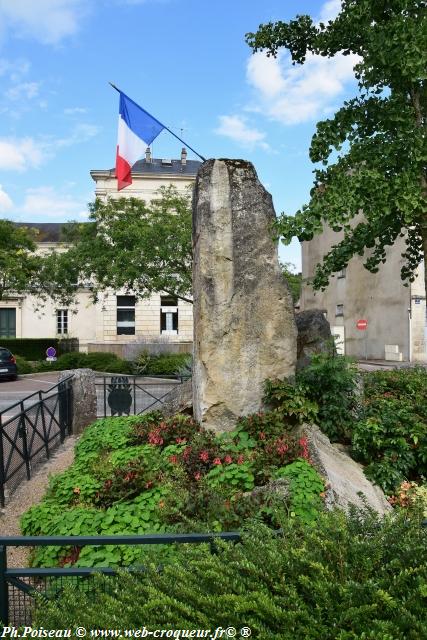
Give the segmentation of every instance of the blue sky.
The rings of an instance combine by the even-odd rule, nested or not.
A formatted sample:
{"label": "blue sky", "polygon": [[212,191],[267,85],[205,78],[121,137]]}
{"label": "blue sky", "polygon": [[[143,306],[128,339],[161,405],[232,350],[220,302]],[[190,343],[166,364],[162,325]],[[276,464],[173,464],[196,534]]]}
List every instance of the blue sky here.
{"label": "blue sky", "polygon": [[[89,171],[114,167],[118,111],[118,95],[108,84],[109,79],[206,157],[237,157],[252,160],[264,185],[271,192],[277,212],[293,213],[309,199],[313,168],[308,157],[309,143],[317,121],[333,113],[355,90],[352,57],[338,57],[332,60],[312,57],[304,67],[292,67],[285,51],[275,61],[260,54],[253,56],[244,41],[245,32],[254,31],[261,22],[292,19],[296,14],[309,13],[317,20],[335,16],[339,9],[339,0],[214,0],[0,0],[0,115],[0,217],[23,221],[62,221],[85,218],[88,202],[94,198],[94,186]],[[153,143],[155,157],[179,157],[181,144],[164,131]],[[297,242],[280,250],[281,259],[300,266],[300,248]]]}

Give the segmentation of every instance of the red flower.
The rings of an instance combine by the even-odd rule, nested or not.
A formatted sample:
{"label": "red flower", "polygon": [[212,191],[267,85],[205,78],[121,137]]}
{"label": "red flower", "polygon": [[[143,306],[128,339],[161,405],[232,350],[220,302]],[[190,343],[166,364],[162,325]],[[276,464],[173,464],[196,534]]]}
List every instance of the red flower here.
{"label": "red flower", "polygon": [[186,439],[185,438],[177,437],[176,439],[176,443],[178,444],[182,444],[186,443]]}
{"label": "red flower", "polygon": [[299,439],[299,443],[302,447],[306,447],[308,443],[308,441],[307,437],[303,437]]}
{"label": "red flower", "polygon": [[243,455],[239,455],[237,459],[237,464],[243,464],[244,460],[244,456]]}
{"label": "red flower", "polygon": [[186,460],[189,458],[192,448],[189,446],[187,446],[184,451],[183,453],[183,457],[185,461]]}
{"label": "red flower", "polygon": [[196,472],[194,475],[194,477],[196,481],[200,480],[201,476],[201,473],[200,472]]}
{"label": "red flower", "polygon": [[227,464],[231,464],[232,462],[233,461],[231,456],[230,455],[226,455],[224,459],[224,462]]}
{"label": "red flower", "polygon": [[214,459],[213,462],[214,465],[220,465],[222,464],[221,459],[217,457],[217,458]]}
{"label": "red flower", "polygon": [[203,462],[207,462],[209,459],[209,453],[205,450],[200,453],[199,457]]}
{"label": "red flower", "polygon": [[169,461],[173,464],[177,464],[178,462],[178,456],[176,455],[173,455],[169,456]]}

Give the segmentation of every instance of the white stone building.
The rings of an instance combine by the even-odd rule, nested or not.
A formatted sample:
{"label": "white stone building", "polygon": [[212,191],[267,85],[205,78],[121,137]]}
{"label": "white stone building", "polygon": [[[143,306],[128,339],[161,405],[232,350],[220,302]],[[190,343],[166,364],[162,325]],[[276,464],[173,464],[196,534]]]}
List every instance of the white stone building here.
{"label": "white stone building", "polygon": [[[0,301],[0,337],[35,338],[74,337],[79,339],[80,350],[85,351],[111,350],[121,357],[131,357],[142,350],[147,349],[153,352],[167,351],[190,351],[193,334],[192,305],[169,295],[159,293],[143,300],[138,300],[128,293],[111,291],[105,293],[95,305],[92,301],[88,290],[80,290],[77,295],[77,305],[72,308],[59,308],[49,300],[43,307],[38,299],[28,295],[16,295]],[[180,160],[152,159],[148,149],[146,158],[136,163],[132,171],[133,184],[118,193],[114,169],[90,171],[95,183],[95,195],[102,198],[111,197],[139,197],[148,202],[155,197],[160,187],[172,185],[183,192],[194,183],[200,162],[188,159],[184,148]],[[22,223],[39,229],[38,250],[43,251],[65,247],[61,239],[62,223]]]}
{"label": "white stone building", "polygon": [[[342,232],[337,233],[327,228],[320,234],[315,236],[311,241],[302,243],[302,275],[303,279],[300,311],[316,308],[323,310],[330,324],[340,352],[359,358],[377,359],[395,361],[427,362],[426,343],[426,306],[423,263],[419,266],[415,282],[405,287],[399,273],[403,264],[402,254],[405,249],[404,239],[399,238],[394,245],[388,248],[386,262],[380,265],[379,271],[373,275],[363,267],[365,257],[356,256],[351,259],[346,269],[334,275],[325,291],[314,291],[308,282],[314,274],[316,266],[330,249],[342,239]],[[357,329],[358,320],[367,320],[367,330]]]}

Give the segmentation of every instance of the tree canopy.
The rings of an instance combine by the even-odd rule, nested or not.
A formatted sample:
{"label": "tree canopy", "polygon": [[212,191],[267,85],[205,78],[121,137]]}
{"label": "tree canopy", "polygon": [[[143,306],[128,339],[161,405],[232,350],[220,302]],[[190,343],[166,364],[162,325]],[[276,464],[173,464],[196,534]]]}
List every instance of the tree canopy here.
{"label": "tree canopy", "polygon": [[34,241],[35,237],[32,231],[24,227],[18,227],[11,221],[0,219],[0,300],[4,299],[9,293],[20,293],[35,290],[40,285],[40,257],[34,254],[36,246]]}
{"label": "tree canopy", "polygon": [[277,228],[287,244],[295,235],[302,241],[309,240],[327,224],[335,231],[343,231],[344,237],[326,255],[317,267],[313,282],[313,287],[325,289],[331,275],[345,267],[352,256],[365,254],[365,267],[373,273],[386,258],[386,247],[393,244],[398,237],[405,237],[406,247],[401,277],[413,282],[416,268],[423,258],[427,284],[427,2],[423,0],[343,0],[340,15],[326,23],[316,24],[309,15],[299,16],[289,22],[278,22],[261,25],[256,33],[248,33],[245,40],[254,51],[266,51],[267,55],[276,56],[281,47],[289,49],[294,64],[304,64],[308,53],[331,57],[339,53],[358,55],[358,61],[354,68],[359,90],[357,96],[345,102],[332,118],[319,122],[311,143],[310,160],[323,166],[314,170],[315,178],[309,202],[293,216],[283,214],[278,218]]}
{"label": "tree canopy", "polygon": [[[70,246],[67,252],[51,254],[44,263],[45,278],[49,273],[54,286],[51,293],[53,297],[61,296],[63,300],[73,300],[77,285],[90,286],[95,300],[101,290],[122,290],[131,291],[138,297],[145,297],[155,292],[162,291],[191,302],[192,259],[190,194],[181,195],[173,186],[160,188],[159,197],[148,204],[137,198],[111,198],[105,201],[98,199],[90,205],[89,223],[72,223],[64,229],[65,239]],[[61,288],[57,289],[57,283],[61,283]]]}

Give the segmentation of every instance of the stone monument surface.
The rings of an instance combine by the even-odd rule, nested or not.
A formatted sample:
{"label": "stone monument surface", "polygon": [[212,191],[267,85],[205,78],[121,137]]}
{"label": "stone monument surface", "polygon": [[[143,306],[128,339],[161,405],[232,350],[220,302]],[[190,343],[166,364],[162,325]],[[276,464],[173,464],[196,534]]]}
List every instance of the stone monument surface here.
{"label": "stone monument surface", "polygon": [[272,225],[275,215],[271,196],[260,183],[253,165],[242,160],[220,159],[206,161],[199,170],[193,200],[193,251],[194,255],[193,278],[194,313],[193,403],[194,417],[206,427],[218,431],[231,430],[239,416],[262,410],[263,383],[266,378],[285,378],[295,373],[297,332],[291,295],[279,267],[276,243],[273,239]]}

